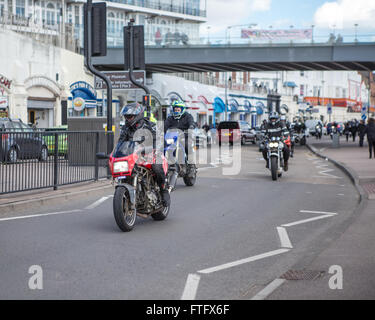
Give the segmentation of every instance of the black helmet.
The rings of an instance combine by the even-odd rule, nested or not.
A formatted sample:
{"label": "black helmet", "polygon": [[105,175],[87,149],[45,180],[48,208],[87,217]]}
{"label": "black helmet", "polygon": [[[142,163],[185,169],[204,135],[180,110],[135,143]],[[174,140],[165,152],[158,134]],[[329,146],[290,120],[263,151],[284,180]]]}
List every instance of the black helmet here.
{"label": "black helmet", "polygon": [[140,120],[144,118],[144,107],[140,104],[136,102],[124,106],[121,111],[121,115],[124,116],[126,123],[127,126],[134,127]]}
{"label": "black helmet", "polygon": [[269,116],[269,118],[270,122],[274,125],[275,124],[279,121],[279,114],[276,112],[271,112]]}

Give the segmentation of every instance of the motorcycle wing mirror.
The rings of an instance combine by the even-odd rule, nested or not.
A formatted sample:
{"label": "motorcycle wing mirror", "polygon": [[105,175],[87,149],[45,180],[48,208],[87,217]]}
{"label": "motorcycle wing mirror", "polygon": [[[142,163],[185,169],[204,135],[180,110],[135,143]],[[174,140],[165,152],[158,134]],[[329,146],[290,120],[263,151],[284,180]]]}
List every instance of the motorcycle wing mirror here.
{"label": "motorcycle wing mirror", "polygon": [[107,153],[101,152],[100,153],[96,153],[97,160],[98,159],[109,159],[109,155],[105,154]]}

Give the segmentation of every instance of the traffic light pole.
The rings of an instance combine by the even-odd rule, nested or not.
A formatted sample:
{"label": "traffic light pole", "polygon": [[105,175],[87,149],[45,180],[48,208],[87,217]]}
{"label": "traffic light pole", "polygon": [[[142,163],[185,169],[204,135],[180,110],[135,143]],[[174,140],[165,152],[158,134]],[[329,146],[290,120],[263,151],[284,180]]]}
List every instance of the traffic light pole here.
{"label": "traffic light pole", "polygon": [[[133,74],[134,64],[134,33],[133,24],[134,20],[132,20],[128,23],[130,35],[129,57],[129,77],[131,82],[136,86],[144,90],[146,94],[146,95],[150,97],[148,99],[143,99],[142,103],[146,108],[147,114],[147,118],[150,119],[151,113],[151,95],[150,91],[146,86],[136,82]],[[149,103],[145,103],[145,100],[148,102]]]}
{"label": "traffic light pole", "polygon": [[111,153],[113,149],[114,139],[112,128],[112,84],[110,80],[106,75],[95,68],[92,63],[92,8],[93,8],[92,4],[92,0],[87,0],[87,13],[86,20],[87,22],[85,27],[87,28],[87,49],[85,49],[85,64],[89,71],[95,75],[100,78],[106,83],[107,87],[107,147],[107,154]]}

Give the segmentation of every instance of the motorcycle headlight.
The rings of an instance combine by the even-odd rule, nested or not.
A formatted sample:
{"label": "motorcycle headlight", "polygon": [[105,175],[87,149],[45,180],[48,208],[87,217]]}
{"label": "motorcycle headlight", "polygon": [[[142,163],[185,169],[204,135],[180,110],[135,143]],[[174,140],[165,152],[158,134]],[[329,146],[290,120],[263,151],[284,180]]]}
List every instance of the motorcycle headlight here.
{"label": "motorcycle headlight", "polygon": [[166,139],[166,143],[169,145],[174,144],[174,139]]}
{"label": "motorcycle headlight", "polygon": [[278,143],[276,142],[272,142],[269,144],[270,148],[277,148],[278,147]]}
{"label": "motorcycle headlight", "polygon": [[113,166],[114,173],[125,172],[127,172],[129,170],[128,166],[128,162],[126,161],[122,161],[118,162],[115,162],[114,164],[114,168]]}

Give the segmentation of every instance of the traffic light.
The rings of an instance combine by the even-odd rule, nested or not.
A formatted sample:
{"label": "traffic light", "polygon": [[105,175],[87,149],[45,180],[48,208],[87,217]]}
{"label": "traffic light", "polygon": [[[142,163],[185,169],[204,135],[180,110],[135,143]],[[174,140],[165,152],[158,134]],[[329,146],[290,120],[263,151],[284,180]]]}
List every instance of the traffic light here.
{"label": "traffic light", "polygon": [[[100,3],[93,3],[92,5],[91,24],[90,29],[91,27],[91,56],[107,56],[107,34],[106,11],[106,3],[102,2]],[[85,24],[84,33],[84,44],[85,56],[89,55],[88,54],[88,33],[87,8],[87,4],[84,4],[84,26]]]}
{"label": "traffic light", "polygon": [[124,69],[129,71],[130,67],[130,28],[133,28],[133,35],[134,39],[133,44],[133,70],[145,70],[145,59],[144,36],[144,25],[138,25],[136,26],[125,26],[124,29]]}

